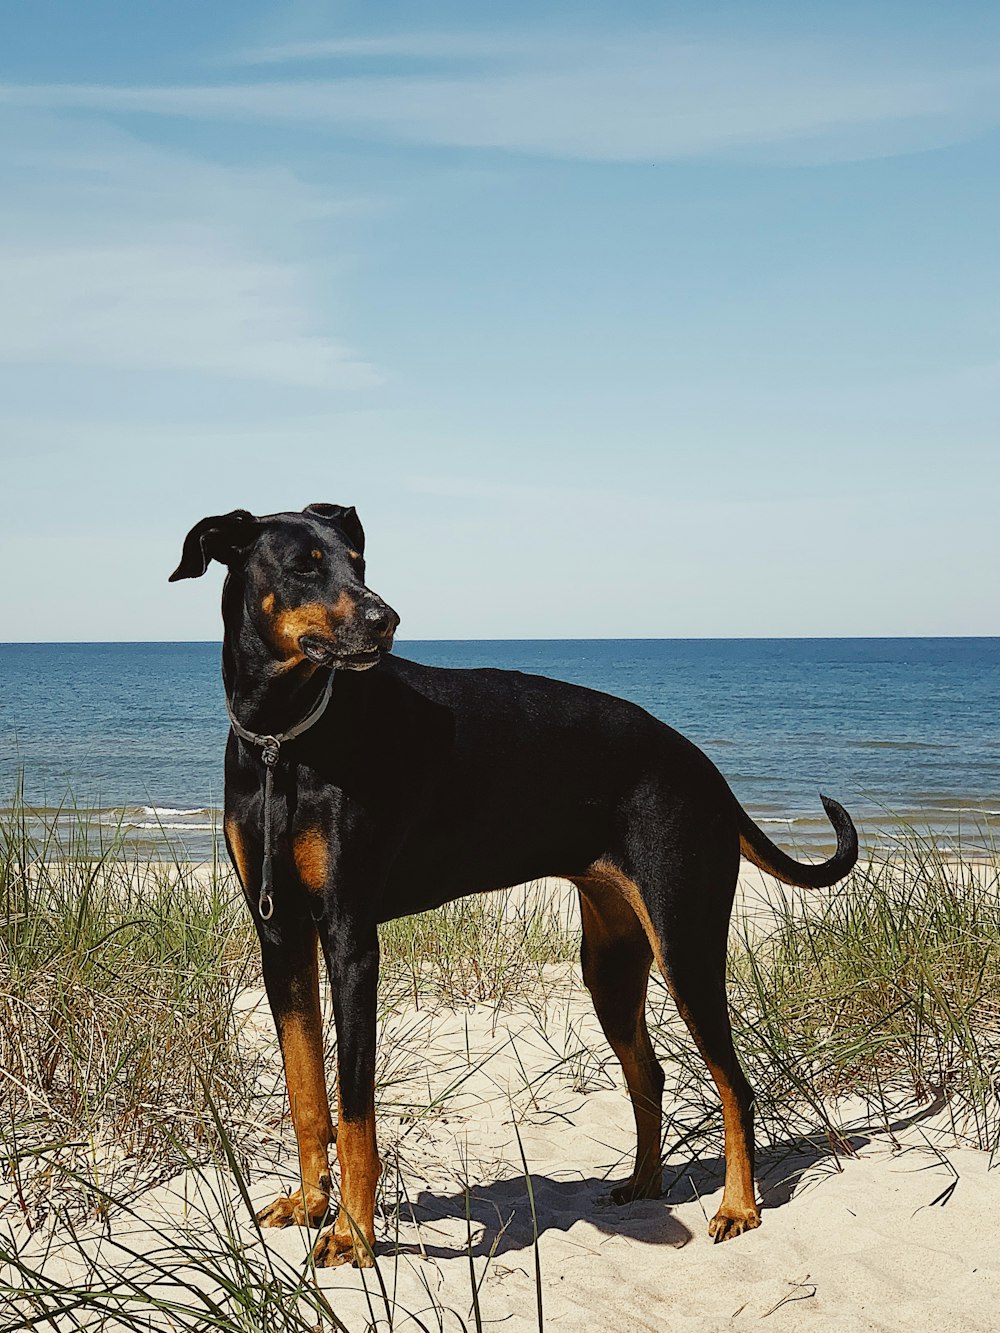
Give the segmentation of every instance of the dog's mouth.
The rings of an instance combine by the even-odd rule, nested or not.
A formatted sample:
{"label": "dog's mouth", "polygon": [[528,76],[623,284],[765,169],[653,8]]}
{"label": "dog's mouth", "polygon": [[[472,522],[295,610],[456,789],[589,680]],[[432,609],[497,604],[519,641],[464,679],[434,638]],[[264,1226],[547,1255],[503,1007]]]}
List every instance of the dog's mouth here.
{"label": "dog's mouth", "polygon": [[299,646],[304,656],[313,663],[333,668],[362,671],[375,666],[385,650],[381,648],[351,652],[345,652],[336,645],[315,636],[306,635],[299,638]]}

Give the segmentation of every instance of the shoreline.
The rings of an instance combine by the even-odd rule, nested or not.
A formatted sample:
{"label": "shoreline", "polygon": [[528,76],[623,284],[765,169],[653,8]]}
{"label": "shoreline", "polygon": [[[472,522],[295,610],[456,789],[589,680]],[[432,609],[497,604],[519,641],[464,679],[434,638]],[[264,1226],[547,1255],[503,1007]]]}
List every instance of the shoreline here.
{"label": "shoreline", "polygon": [[[118,850],[130,859],[203,863],[226,856],[222,830],[222,810],[215,806],[48,806],[0,804],[0,820],[20,833],[23,826],[29,838],[57,849],[67,839],[93,847],[96,855]],[[861,859],[882,861],[919,843],[930,854],[960,860],[992,861],[1000,856],[1000,801],[985,800],[979,805],[957,805],[945,809],[929,807],[872,816],[852,810],[861,843]],[[834,851],[830,825],[822,811],[781,816],[752,807],[746,811],[768,838],[799,861],[822,861]],[[955,814],[968,816],[956,821]]]}

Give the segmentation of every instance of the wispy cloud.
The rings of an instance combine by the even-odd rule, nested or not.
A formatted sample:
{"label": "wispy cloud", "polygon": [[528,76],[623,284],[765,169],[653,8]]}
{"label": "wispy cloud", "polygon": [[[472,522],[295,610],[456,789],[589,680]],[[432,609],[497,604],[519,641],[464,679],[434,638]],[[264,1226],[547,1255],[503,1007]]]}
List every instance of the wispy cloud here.
{"label": "wispy cloud", "polygon": [[226,168],[145,144],[103,125],[66,125],[61,118],[22,114],[0,148],[0,181],[6,180],[8,204],[0,221],[0,358],[9,363],[79,365],[109,368],[191,372],[297,386],[336,389],[363,387],[378,379],[375,370],[338,341],[309,300],[306,270],[289,243],[314,221],[336,211],[337,203],[298,183],[287,171]]}
{"label": "wispy cloud", "polygon": [[324,61],[340,59],[408,59],[455,60],[488,59],[495,62],[501,56],[524,56],[529,45],[523,36],[493,33],[438,33],[404,33],[375,37],[336,38],[293,41],[240,49],[215,62],[220,64],[253,66]]}
{"label": "wispy cloud", "polygon": [[302,300],[290,270],[219,248],[212,238],[147,238],[134,244],[9,250],[0,254],[0,310],[0,356],[7,361],[94,365],[123,369],[182,370],[276,382],[303,387],[354,388],[374,383],[375,373],[336,342],[309,331]]}
{"label": "wispy cloud", "polygon": [[[492,49],[479,37],[395,38],[296,44],[259,50],[257,64],[346,55],[438,57],[426,71],[377,71],[360,76],[158,87],[118,87],[79,85],[0,85],[0,101],[23,105],[212,119],[302,123],[403,142],[615,161],[654,161],[784,150],[805,160],[860,157],[924,148],[964,137],[998,121],[1000,64],[936,68],[901,56],[879,60],[848,48],[787,41],[742,48],[673,40],[655,33],[608,41],[594,37],[565,42],[552,33],[527,39],[500,38]],[[483,69],[440,71],[441,59],[488,55]]]}

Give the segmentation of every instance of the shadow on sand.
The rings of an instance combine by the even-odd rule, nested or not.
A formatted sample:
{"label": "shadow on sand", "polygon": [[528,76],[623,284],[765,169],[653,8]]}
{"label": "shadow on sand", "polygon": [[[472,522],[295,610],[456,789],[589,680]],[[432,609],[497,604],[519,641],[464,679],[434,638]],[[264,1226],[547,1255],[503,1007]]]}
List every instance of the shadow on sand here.
{"label": "shadow on sand", "polygon": [[[539,1237],[551,1231],[567,1232],[579,1221],[589,1222],[603,1232],[626,1236],[639,1242],[680,1248],[693,1238],[690,1230],[675,1218],[663,1200],[643,1200],[620,1207],[610,1201],[609,1182],[594,1176],[568,1182],[533,1173],[530,1177]],[[520,1174],[471,1187],[468,1198],[472,1240],[471,1251],[473,1258],[507,1254],[531,1248],[536,1234],[525,1175]],[[422,1248],[409,1244],[399,1246],[403,1252],[420,1252],[432,1258],[452,1258],[470,1253],[467,1244],[450,1245],[433,1242],[436,1223],[466,1218],[466,1192],[442,1193],[422,1190],[412,1202],[414,1218],[422,1230]],[[409,1210],[404,1204],[403,1215],[407,1218]]]}
{"label": "shadow on sand", "polygon": [[[725,1156],[708,1157],[701,1157],[685,1164],[666,1163],[663,1197],[619,1206],[610,1200],[611,1181],[594,1176],[568,1182],[540,1174],[530,1174],[538,1237],[553,1231],[568,1232],[578,1221],[586,1221],[607,1235],[620,1235],[645,1244],[681,1248],[694,1238],[691,1230],[674,1215],[672,1209],[716,1193],[724,1185]],[[758,1194],[764,1213],[787,1205],[808,1173],[820,1184],[824,1174],[838,1174],[844,1163],[872,1143],[875,1133],[892,1135],[936,1114],[945,1102],[940,1098],[912,1115],[834,1138],[823,1133],[777,1141],[758,1154]],[[519,1174],[471,1187],[468,1198],[473,1258],[500,1255],[531,1248],[536,1233],[525,1175]],[[410,1205],[403,1204],[402,1215],[423,1228],[422,1245],[402,1244],[399,1250],[444,1259],[470,1253],[468,1245],[439,1244],[432,1239],[437,1224],[466,1218],[466,1191],[447,1193],[421,1191]]]}

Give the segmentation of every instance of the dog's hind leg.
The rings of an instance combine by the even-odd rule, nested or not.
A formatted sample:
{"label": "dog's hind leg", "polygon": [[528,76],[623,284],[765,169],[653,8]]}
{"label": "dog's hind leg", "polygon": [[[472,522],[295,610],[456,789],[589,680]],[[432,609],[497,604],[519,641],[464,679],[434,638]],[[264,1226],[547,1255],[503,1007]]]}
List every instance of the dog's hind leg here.
{"label": "dog's hind leg", "polygon": [[738,853],[723,841],[714,844],[706,838],[697,855],[688,856],[682,865],[666,866],[644,898],[648,907],[657,958],[679,1012],[704,1059],[718,1091],[723,1109],[726,1171],[723,1201],[709,1225],[709,1233],[718,1243],[761,1225],[754,1185],[754,1137],[753,1092],[734,1050],[726,989],[726,958],[729,922],[738,869]]}
{"label": "dog's hind leg", "polygon": [[723,1200],[709,1227],[709,1233],[718,1243],[760,1225],[760,1214],[754,1191],[754,1152],[753,1093],[738,1060],[733,1045],[725,986],[724,966],[709,966],[684,952],[684,946],[676,943],[667,952],[668,982],[679,1012],[689,1029],[706,1063],[718,1090],[723,1107],[726,1170]]}
{"label": "dog's hind leg", "polygon": [[[726,1240],[761,1224],[754,1188],[753,1092],[741,1068],[733,1046],[725,983],[727,933],[732,894],[718,888],[728,882],[735,885],[738,854],[733,845],[734,864],[721,844],[715,856],[703,846],[699,855],[682,858],[645,855],[645,868],[633,874],[606,860],[597,862],[579,883],[599,905],[604,918],[621,923],[626,907],[639,926],[715,1083],[722,1103],[725,1132],[726,1181],[722,1203],[708,1230],[716,1241]],[[603,1002],[634,1006],[625,969],[612,967],[608,970],[623,998]],[[631,1050],[638,1054],[646,1049],[637,1039]],[[640,1031],[648,1044],[644,1016]],[[637,1176],[628,1186],[640,1184]]]}
{"label": "dog's hind leg", "polygon": [[633,909],[598,875],[578,880],[583,928],[581,958],[584,981],[590,992],[605,1036],[622,1065],[635,1117],[637,1140],[635,1167],[630,1178],[610,1192],[614,1201],[621,1204],[639,1198],[659,1197],[662,1184],[661,1157],[661,1106],[664,1075],[653,1049],[646,1026],[645,1001],[652,952],[643,928]]}

